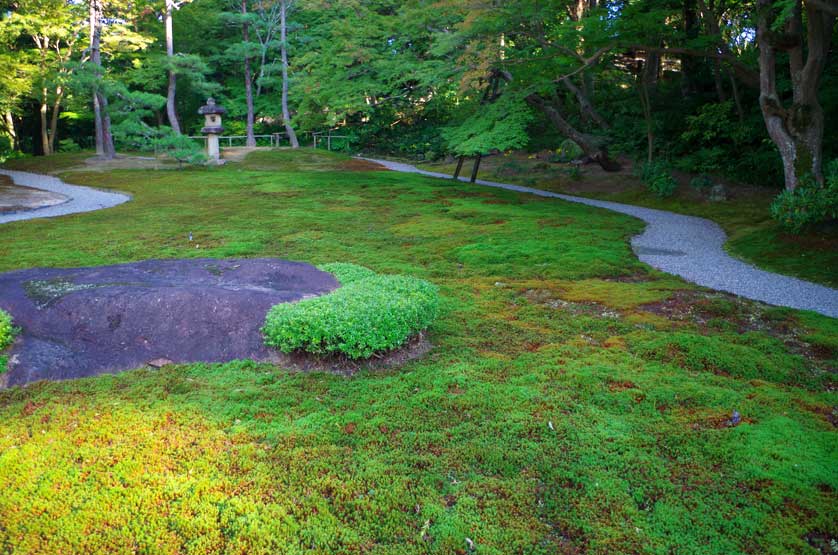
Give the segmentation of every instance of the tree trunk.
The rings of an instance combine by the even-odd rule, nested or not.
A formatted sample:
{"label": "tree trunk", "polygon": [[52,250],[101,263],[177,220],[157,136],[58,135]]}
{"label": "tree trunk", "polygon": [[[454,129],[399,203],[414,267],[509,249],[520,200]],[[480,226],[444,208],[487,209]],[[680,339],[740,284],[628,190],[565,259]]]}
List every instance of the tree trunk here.
{"label": "tree trunk", "polygon": [[[781,33],[772,28],[774,16],[772,12],[773,4],[772,0],[759,0],[758,38],[760,51],[759,59],[760,73],[760,105],[769,135],[779,151],[783,162],[785,186],[787,190],[794,190],[804,178],[810,177],[823,184],[822,157],[824,122],[823,110],[818,99],[818,90],[828,54],[835,20],[834,16],[807,3],[807,56],[804,64],[804,55],[801,5],[799,0]],[[788,54],[793,96],[792,104],[789,108],[784,107],[777,90],[776,79],[777,50],[786,50]]]}
{"label": "tree trunk", "polygon": [[168,119],[173,132],[179,135],[181,131],[176,112],[176,76],[173,66],[172,68],[174,54],[173,43],[173,20],[174,0],[166,0],[165,17],[165,34],[167,59],[170,65],[168,72],[168,81],[166,106]]}
{"label": "tree trunk", "polygon": [[745,119],[745,115],[738,84],[735,77],[733,73],[729,71],[728,73],[735,105],[737,111],[738,119],[740,124],[744,124]]}
{"label": "tree trunk", "polygon": [[714,83],[717,95],[719,102],[723,103],[727,100],[727,96],[724,88],[722,79],[721,72],[720,62],[717,60],[713,60],[713,73]]}
{"label": "tree trunk", "polygon": [[299,143],[291,122],[290,114],[288,106],[288,70],[287,47],[287,23],[286,19],[288,0],[281,0],[281,7],[280,30],[282,78],[282,99],[281,99],[283,122],[291,144],[291,148],[299,148]]}
{"label": "tree trunk", "polygon": [[470,183],[475,183],[477,179],[479,168],[482,158],[482,154],[478,153],[475,158],[470,179]]}
{"label": "tree trunk", "polygon": [[453,177],[454,181],[459,180],[459,176],[461,172],[464,161],[464,156],[459,156],[456,168]]}
{"label": "tree trunk", "polygon": [[610,125],[608,123],[594,108],[589,98],[585,95],[581,89],[574,84],[570,78],[565,78],[561,81],[567,89],[575,96],[579,104],[581,114],[595,123],[602,129],[610,129]]}
{"label": "tree trunk", "polygon": [[[246,113],[246,147],[256,147],[256,141],[254,135],[254,110],[250,60],[250,56],[246,53],[244,57],[244,73],[247,115]],[[242,30],[243,34],[243,42],[246,49],[249,42],[249,31],[247,19],[247,0],[241,0],[241,12],[243,16]]]}
{"label": "tree trunk", "polygon": [[93,89],[93,98],[95,122],[95,139],[97,155],[109,159],[115,157],[115,151],[111,134],[107,100],[102,91],[100,82],[102,78],[100,43],[101,43],[101,24],[103,8],[101,0],[90,0],[90,61],[93,65],[96,77]]}
{"label": "tree trunk", "polygon": [[4,114],[4,125],[9,136],[12,142],[12,146],[14,150],[19,150],[18,138],[15,124],[13,115],[11,111],[6,111]]}
{"label": "tree trunk", "polygon": [[266,61],[267,51],[265,46],[261,46],[260,59],[260,64],[259,75],[257,79],[257,83],[256,96],[261,96],[262,84],[264,80],[265,74],[265,67]]}
{"label": "tree trunk", "polygon": [[42,90],[42,99],[40,103],[39,113],[40,117],[40,132],[42,149],[45,156],[52,154],[50,147],[48,132],[47,116],[48,112],[47,97],[47,90],[45,86]]}
{"label": "tree trunk", "polygon": [[652,116],[651,101],[647,80],[648,73],[645,70],[640,77],[640,95],[641,101],[647,133],[647,162],[650,163],[653,161],[654,153],[654,129]]}
{"label": "tree trunk", "polygon": [[58,118],[60,111],[61,103],[63,96],[63,88],[59,85],[56,89],[56,97],[53,104],[50,123],[49,138],[49,144],[50,152],[52,153],[56,152],[55,147],[57,132]]}
{"label": "tree trunk", "polygon": [[[698,16],[697,11],[696,0],[684,0],[683,5],[684,29],[687,39],[690,40],[697,38],[699,33]],[[681,90],[683,98],[689,96],[695,92],[694,73],[696,69],[695,60],[689,56],[682,56],[681,61]]]}
{"label": "tree trunk", "polygon": [[550,105],[540,96],[536,94],[531,94],[526,99],[530,105],[537,108],[543,112],[563,135],[577,143],[586,155],[601,166],[605,170],[611,172],[618,171],[622,168],[619,163],[609,158],[607,148],[603,142],[597,138],[579,131],[572,126],[554,107]]}

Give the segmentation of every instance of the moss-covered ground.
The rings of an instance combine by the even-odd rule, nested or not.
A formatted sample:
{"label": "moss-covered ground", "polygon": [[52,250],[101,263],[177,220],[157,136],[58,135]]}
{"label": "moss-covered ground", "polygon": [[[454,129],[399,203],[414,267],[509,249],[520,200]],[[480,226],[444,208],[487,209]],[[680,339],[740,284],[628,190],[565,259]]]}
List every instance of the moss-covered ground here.
{"label": "moss-covered ground", "polygon": [[[827,226],[798,235],[788,234],[771,218],[769,208],[778,190],[770,187],[726,182],[727,201],[711,202],[706,192],[697,191],[689,185],[691,176],[676,172],[677,189],[673,197],[661,199],[647,190],[641,181],[631,173],[630,163],[626,162],[626,169],[618,173],[605,173],[597,165],[586,165],[574,170],[572,164],[551,163],[523,153],[494,155],[483,159],[478,176],[482,179],[519,184],[565,193],[665,210],[707,218],[720,224],[729,236],[726,248],[731,254],[768,270],[790,275],[838,288],[838,225]],[[453,174],[454,162],[421,163],[423,169]],[[470,175],[472,163],[465,163],[462,175]]]}
{"label": "moss-covered ground", "polygon": [[808,313],[765,307],[689,287],[680,280],[650,270],[634,258],[626,240],[643,225],[622,215],[564,202],[388,172],[347,171],[347,161],[337,156],[277,152],[252,154],[244,163],[209,169],[73,173],[73,182],[128,191],[133,201],[105,211],[0,226],[0,271],[37,266],[97,265],[152,258],[273,256],[316,263],[351,261],[379,272],[412,274],[440,285],[442,314],[430,330],[431,353],[398,369],[360,372],[350,379],[322,373],[302,374],[252,362],[183,365],[60,383],[40,383],[0,392],[0,551],[7,553],[487,554],[620,553],[827,553],[838,537],[838,400],[835,385],[838,321]]}

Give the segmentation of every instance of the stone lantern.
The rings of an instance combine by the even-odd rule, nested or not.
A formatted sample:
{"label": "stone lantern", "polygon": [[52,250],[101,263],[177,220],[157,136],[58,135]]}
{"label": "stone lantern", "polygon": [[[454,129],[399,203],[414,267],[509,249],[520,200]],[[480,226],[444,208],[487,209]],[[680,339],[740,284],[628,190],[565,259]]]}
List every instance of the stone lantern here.
{"label": "stone lantern", "polygon": [[211,161],[218,163],[220,155],[219,142],[219,136],[223,131],[221,115],[226,113],[226,109],[220,105],[216,105],[215,100],[210,97],[205,105],[199,108],[198,113],[205,116],[205,126],[201,129],[201,133],[207,135],[207,155]]}

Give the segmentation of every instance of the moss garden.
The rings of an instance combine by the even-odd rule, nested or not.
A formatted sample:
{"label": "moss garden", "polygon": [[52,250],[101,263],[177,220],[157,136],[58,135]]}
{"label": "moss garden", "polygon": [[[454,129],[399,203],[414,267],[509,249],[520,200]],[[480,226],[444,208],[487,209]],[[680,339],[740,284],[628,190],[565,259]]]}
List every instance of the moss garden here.
{"label": "moss garden", "polygon": [[[260,151],[222,167],[156,171],[83,169],[59,175],[76,184],[125,190],[133,200],[108,210],[0,225],[0,270],[97,266],[152,259],[270,257],[318,264],[344,284],[330,294],[274,308],[263,323],[265,340],[280,349],[349,357],[375,356],[422,329],[435,348],[397,368],[357,371],[351,378],[326,372],[292,372],[276,364],[248,362],[178,364],[61,382],[39,382],[0,391],[0,553],[35,555],[65,553],[332,555],[765,554],[829,554],[838,536],[838,399],[838,320],[811,313],[768,306],[700,288],[643,265],[628,244],[644,225],[631,217],[562,201],[384,171],[349,171],[346,156],[303,150]],[[79,153],[37,159],[39,169],[78,166]],[[14,168],[35,167],[34,158],[7,163]]]}

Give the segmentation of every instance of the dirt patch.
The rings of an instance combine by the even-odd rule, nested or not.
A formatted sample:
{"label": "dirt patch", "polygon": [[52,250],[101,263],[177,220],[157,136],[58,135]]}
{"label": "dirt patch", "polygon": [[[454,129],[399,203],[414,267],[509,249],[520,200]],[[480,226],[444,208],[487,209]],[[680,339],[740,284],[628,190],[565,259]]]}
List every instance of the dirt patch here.
{"label": "dirt patch", "polygon": [[739,333],[756,332],[763,332],[782,341],[792,352],[800,354],[813,361],[829,361],[836,354],[820,345],[813,345],[803,339],[805,331],[801,330],[797,321],[791,312],[786,313],[785,309],[772,307],[729,294],[685,290],[675,292],[672,296],[663,301],[640,305],[637,309],[663,316],[672,321],[693,324],[705,332],[722,329]]}
{"label": "dirt patch", "polygon": [[340,169],[348,171],[389,171],[385,167],[377,163],[365,160],[351,159],[341,163]]}
{"label": "dirt patch", "polygon": [[198,362],[220,362],[242,359],[278,361],[276,353],[264,345],[260,329],[271,306],[325,293],[339,286],[334,277],[307,264],[273,259],[244,259],[238,260],[195,259],[191,260],[157,260],[103,267],[63,269],[31,269],[0,274],[0,307],[9,312],[22,331],[8,353],[8,371],[0,377],[1,385],[19,385],[43,379],[60,380],[117,372],[145,366],[154,361],[167,360],[175,363]]}
{"label": "dirt patch", "polygon": [[73,172],[76,171],[94,171],[101,172],[126,169],[143,169],[147,170],[168,169],[174,169],[181,165],[175,160],[163,157],[118,155],[111,159],[107,159],[95,156],[88,158],[84,160],[84,166],[79,166],[63,169],[61,171]]}
{"label": "dirt patch", "polygon": [[239,162],[243,160],[248,155],[253,152],[260,151],[266,151],[273,150],[269,147],[226,147],[221,149],[221,158],[226,161]]}
{"label": "dirt patch", "polygon": [[401,366],[411,361],[422,357],[430,351],[433,346],[424,334],[420,333],[407,341],[402,347],[376,357],[360,360],[355,360],[342,356],[322,357],[306,353],[298,353],[286,354],[278,352],[272,352],[271,361],[284,368],[302,372],[314,372],[321,371],[350,376],[361,370],[381,370]]}

